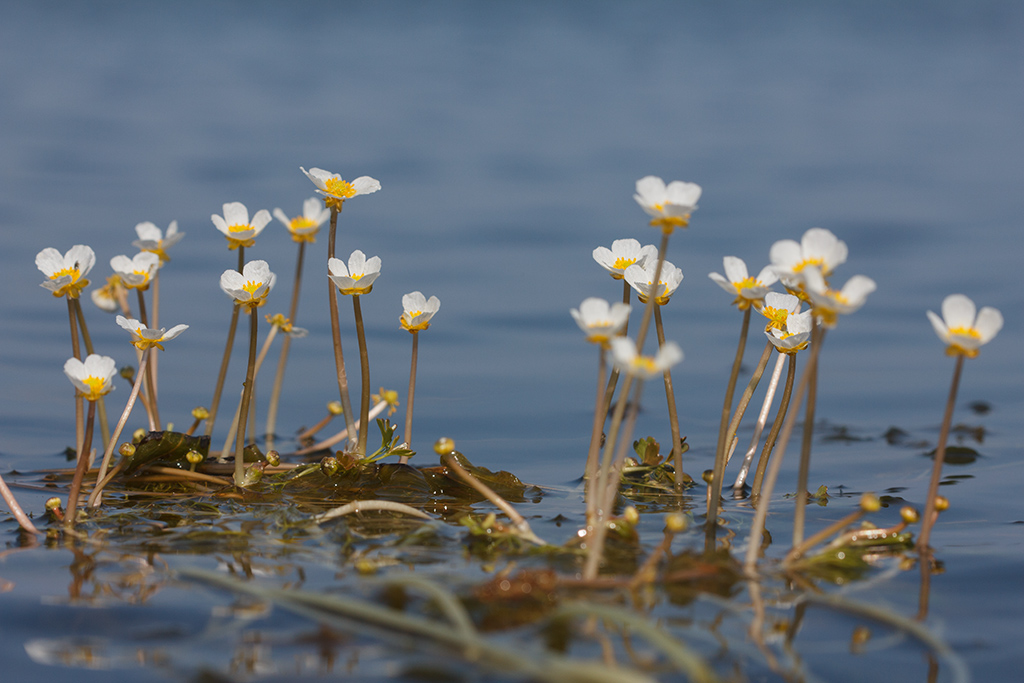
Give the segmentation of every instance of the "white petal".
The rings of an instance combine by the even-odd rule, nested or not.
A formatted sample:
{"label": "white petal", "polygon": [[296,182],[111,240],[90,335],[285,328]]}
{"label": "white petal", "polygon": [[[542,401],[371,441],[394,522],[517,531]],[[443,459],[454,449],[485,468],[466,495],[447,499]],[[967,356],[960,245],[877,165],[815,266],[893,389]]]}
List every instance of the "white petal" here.
{"label": "white petal", "polygon": [[770,249],[770,263],[778,269],[781,268],[789,271],[802,260],[802,253],[800,245],[793,240],[781,240],[774,243]]}
{"label": "white petal", "polygon": [[159,242],[162,238],[162,232],[156,225],[151,222],[143,222],[135,225],[135,231],[140,240]]}
{"label": "white petal", "polygon": [[748,271],[745,262],[740,258],[733,256],[726,256],[722,259],[726,277],[731,282],[735,283],[744,280],[748,277]]}
{"label": "white petal", "polygon": [[328,261],[328,265],[329,275],[340,277],[349,277],[349,272],[344,262],[339,259],[331,257]]}
{"label": "white petal", "polygon": [[290,228],[291,224],[291,219],[279,208],[275,208],[273,211],[273,216],[286,226]]}
{"label": "white petal", "polygon": [[189,328],[189,325],[179,324],[166,331],[163,335],[163,340],[168,340],[173,339],[178,336],[184,331]]}
{"label": "white petal", "polygon": [[248,211],[245,205],[239,202],[223,203],[223,215],[227,225],[249,225]]}
{"label": "white petal", "polygon": [[1003,325],[1003,318],[999,310],[992,307],[983,307],[978,314],[974,327],[980,336],[982,344],[989,342],[1000,330]]}
{"label": "white petal", "polygon": [[931,311],[927,311],[927,316],[932,325],[934,330],[937,335],[943,342],[948,344],[950,338],[949,329],[944,322],[938,315]]}
{"label": "white petal", "polygon": [[757,276],[756,280],[766,287],[771,285],[778,281],[778,276],[774,268],[770,265],[764,267]]}
{"label": "white petal", "polygon": [[257,235],[269,224],[272,219],[270,212],[265,209],[260,209],[253,217],[251,223]]}
{"label": "white petal", "polygon": [[37,268],[46,275],[49,276],[63,269],[64,265],[62,254],[54,248],[48,247],[39,252],[36,256],[35,261]]}
{"label": "white petal", "polygon": [[230,234],[227,223],[223,217],[217,214],[212,214],[211,219],[217,229],[221,232],[226,235]]}
{"label": "white petal", "polygon": [[736,288],[728,279],[717,273],[710,273],[708,277],[722,288],[722,289],[731,294],[736,294]]}
{"label": "white petal", "polygon": [[942,304],[942,314],[947,327],[952,328],[964,327],[962,328],[973,328],[975,322],[976,310],[974,302],[969,298],[962,294],[953,294],[946,297]]}
{"label": "white petal", "polygon": [[373,193],[381,189],[380,181],[368,176],[361,176],[352,181],[351,184],[356,191],[357,195]]}

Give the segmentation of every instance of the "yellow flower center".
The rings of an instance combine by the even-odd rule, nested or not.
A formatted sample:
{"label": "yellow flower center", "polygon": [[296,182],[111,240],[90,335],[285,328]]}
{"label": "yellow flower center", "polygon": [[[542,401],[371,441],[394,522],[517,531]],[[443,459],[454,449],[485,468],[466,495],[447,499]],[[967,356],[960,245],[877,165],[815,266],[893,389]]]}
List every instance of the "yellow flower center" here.
{"label": "yellow flower center", "polygon": [[823,258],[812,258],[810,259],[805,259],[801,261],[793,266],[793,272],[798,273],[808,266],[820,266],[824,275]]}
{"label": "yellow flower center", "polygon": [[252,281],[247,281],[243,286],[243,290],[250,294],[254,294],[263,284],[262,282]]}
{"label": "yellow flower center", "polygon": [[633,360],[633,366],[635,369],[644,371],[653,374],[658,371],[653,358],[645,356],[640,356]]}
{"label": "yellow flower center", "polygon": [[362,273],[353,273],[349,276],[352,280],[357,281],[363,277],[365,275]]}
{"label": "yellow flower center", "polygon": [[105,383],[104,379],[97,377],[89,376],[82,380],[83,384],[89,387],[90,391],[84,396],[89,400],[93,400],[103,394],[104,385]]}
{"label": "yellow flower center", "polygon": [[350,198],[356,195],[356,191],[352,184],[339,178],[330,178],[325,183],[327,193],[335,197]]}
{"label": "yellow flower center", "polygon": [[612,267],[618,270],[623,270],[627,268],[631,265],[635,264],[637,259],[634,258],[630,259],[631,258],[618,257],[614,262]]}
{"label": "yellow flower center", "polygon": [[966,327],[960,326],[962,327],[950,328],[948,332],[952,335],[966,336],[975,339],[980,339],[981,337],[980,333],[973,328]]}
{"label": "yellow flower center", "polygon": [[228,226],[228,231],[231,233],[236,233],[248,231],[253,229],[250,224],[235,224]]}
{"label": "yellow flower center", "polygon": [[[664,216],[650,220],[650,225],[654,227],[661,227],[663,234],[671,234],[675,228],[680,227],[684,228],[688,226],[689,219],[689,215],[685,216]],[[661,211],[660,205],[655,206]]]}
{"label": "yellow flower center", "polygon": [[316,222],[303,216],[292,219],[289,227],[291,231],[311,228],[317,226]]}
{"label": "yellow flower center", "polygon": [[61,277],[70,276],[73,282],[77,281],[81,274],[77,267],[73,267],[71,268],[65,268],[58,271],[51,275],[49,279],[54,280]]}
{"label": "yellow flower center", "polygon": [[734,287],[739,291],[748,288],[752,288],[758,286],[758,282],[755,278],[751,276],[739,281],[733,283]]}
{"label": "yellow flower center", "polygon": [[410,319],[414,319],[418,316],[422,314],[422,311],[417,310],[415,311],[409,312],[408,315]]}
{"label": "yellow flower center", "polygon": [[780,309],[767,306],[762,308],[761,312],[769,321],[768,327],[783,330],[786,328],[789,311],[786,309]]}

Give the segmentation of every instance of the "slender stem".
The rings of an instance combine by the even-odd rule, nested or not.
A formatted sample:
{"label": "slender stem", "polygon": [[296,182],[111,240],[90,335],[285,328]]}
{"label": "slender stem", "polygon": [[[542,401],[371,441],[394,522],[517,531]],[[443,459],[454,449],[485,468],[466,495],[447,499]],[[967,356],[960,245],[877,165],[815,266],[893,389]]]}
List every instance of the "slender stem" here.
{"label": "slender stem", "polygon": [[[75,308],[75,313],[81,333],[82,339],[86,349],[86,353],[90,355],[94,353],[94,348],[89,334],[81,304],[79,298],[73,299]],[[104,396],[98,397],[97,414],[100,423],[102,444],[105,449],[110,437],[110,430],[105,405]]]}
{"label": "slender stem", "polygon": [[[291,343],[291,336],[287,335],[283,341],[269,404],[265,429],[268,449],[272,449],[274,445],[278,409],[285,371]],[[289,320],[291,324],[295,325],[304,261],[305,241],[299,241],[295,280],[289,312]]]}
{"label": "slender stem", "polygon": [[[152,325],[153,328],[159,328],[160,287],[160,272],[161,262],[158,267],[152,281],[152,304],[153,302]],[[152,378],[152,392],[154,407],[157,403],[158,389],[158,355],[151,358]]]}
{"label": "slender stem", "polygon": [[[670,424],[670,429],[672,441],[671,457],[674,465],[675,487],[677,491],[682,491],[683,475],[680,433],[676,402],[673,388],[670,369],[665,369],[664,374],[664,379]],[[656,304],[654,314],[659,348],[665,345],[665,339],[661,311],[661,306]]]}
{"label": "slender stem", "polygon": [[772,495],[785,453],[786,446],[794,428],[802,400],[817,362],[821,344],[812,344],[808,363],[796,391],[793,409],[788,413],[780,434],[778,444],[779,453],[772,459],[762,486],[763,490],[752,522],[744,564],[744,570],[749,575],[754,575],[756,563]]}
{"label": "slender stem", "polygon": [[[233,348],[239,314],[239,304],[234,304],[225,348],[214,393],[209,411],[205,433],[206,436],[211,436],[213,432],[230,358]],[[238,246],[238,272],[243,272],[244,262],[244,246]]]}
{"label": "slender stem", "polygon": [[[294,452],[293,455],[299,456],[324,450],[331,447],[347,438],[349,433],[347,428],[334,435],[310,446]],[[371,409],[368,416],[368,420],[375,418],[386,409],[390,405],[385,401],[380,401]],[[357,431],[360,428],[361,424],[357,421],[354,426]]]}
{"label": "slender stem", "polygon": [[[617,368],[612,368],[603,402],[602,425],[611,408],[611,404],[616,386],[620,373]],[[631,286],[623,278],[623,303],[629,305],[631,296]],[[620,336],[626,336],[628,332],[628,318],[620,334]]]}
{"label": "slender stem", "polygon": [[[260,371],[263,362],[279,329],[278,325],[272,325],[270,330],[257,356],[256,361],[253,378],[254,382]],[[226,454],[237,433],[240,417],[241,409],[241,405],[245,390],[243,386],[243,391],[240,396],[240,400],[233,417],[233,420],[223,447],[221,453]],[[249,421],[253,419],[250,411]],[[253,403],[251,398],[249,404]]]}
{"label": "slender stem", "polygon": [[368,417],[370,398],[370,387],[369,366],[364,327],[359,294],[352,296],[360,358],[361,376],[360,419],[360,427],[358,435],[358,442],[356,452],[360,455],[366,455],[366,451],[368,432]]}
{"label": "slender stem", "polygon": [[745,482],[764,427],[774,398],[785,362],[786,353],[777,353],[776,362],[755,427],[753,436],[734,484],[734,496],[742,488]]}
{"label": "slender stem", "polygon": [[936,516],[936,502],[946,450],[948,437],[964,360],[964,355],[958,355],[942,424],[940,430],[939,438],[933,463],[933,468],[928,490],[921,530],[916,545],[919,557],[924,557],[928,550],[930,535]]}
{"label": "slender stem", "polygon": [[244,461],[245,428],[248,417],[254,379],[257,350],[257,337],[258,317],[255,306],[249,306],[250,322],[250,334],[249,353],[246,377],[241,405],[239,412],[240,422],[237,431],[235,453],[234,484],[239,487],[243,486],[245,472]]}
{"label": "slender stem", "polygon": [[94,401],[89,401],[89,407],[85,431],[85,435],[82,447],[78,454],[78,461],[70,489],[65,521],[65,526],[74,527],[77,515],[77,509],[81,486],[85,473],[88,468],[93,432],[96,405]]}
{"label": "slender stem", "polygon": [[[600,440],[601,428],[605,420],[604,398],[605,394],[605,378],[607,366],[606,351],[603,346],[598,346],[598,352],[599,360],[597,386],[591,441],[585,468],[585,485],[591,489],[597,485],[596,479],[600,452]],[[595,495],[586,495],[586,518],[589,522],[593,517],[596,504]]]}
{"label": "slender stem", "polygon": [[774,421],[759,458],[751,491],[751,501],[756,500],[760,494],[765,473],[769,459],[786,416],[792,394],[792,390],[795,382],[796,353],[786,354],[788,358],[787,369],[787,377],[779,407]]}
{"label": "slender stem", "polygon": [[726,437],[735,389],[745,350],[751,314],[751,308],[748,307],[744,312],[739,341],[730,374],[722,410],[719,433],[717,442],[714,469],[718,470],[719,462],[726,447]]}
{"label": "slender stem", "polygon": [[[407,446],[411,449],[411,441],[413,418],[413,410],[418,357],[418,330],[411,331],[412,337],[412,349],[411,358],[410,375],[407,396],[407,402],[405,420],[404,439]],[[407,458],[402,457],[402,463],[406,462]]]}
{"label": "slender stem", "polygon": [[9,509],[23,530],[36,534],[40,533],[31,520],[18,503],[12,492],[7,485],[0,475],[0,495],[7,504]]}
{"label": "slender stem", "polygon": [[[73,357],[82,360],[78,332],[75,314],[75,308],[72,300],[69,296],[67,300]],[[84,436],[84,413],[82,399],[75,388],[75,404],[76,438],[75,445],[76,451],[80,451]]]}
{"label": "slender stem", "polygon": [[463,468],[456,458],[453,451],[443,456],[443,464],[451,470],[468,485],[505,513],[523,538],[544,546],[546,544],[533,533],[527,521],[511,505],[484,483]]}
{"label": "slender stem", "polygon": [[[143,353],[133,387],[121,416],[109,441],[100,465],[97,481],[104,481],[113,451],[133,408],[140,391],[143,377],[150,358],[156,350],[151,348]],[[99,505],[102,487],[97,486],[91,494],[87,505],[91,507]]]}
{"label": "slender stem", "polygon": [[[793,531],[793,547],[800,545],[803,541],[807,498],[807,488],[809,476],[809,467],[813,434],[813,428],[815,416],[818,369],[817,362],[810,377],[805,413],[803,437],[796,489]],[[814,320],[812,324],[812,344],[820,347],[823,341],[825,329]]]}
{"label": "slender stem", "polygon": [[[146,376],[144,382],[149,400],[149,427],[150,431],[158,431],[161,427],[161,423],[158,412],[155,385],[155,364],[151,358]],[[147,327],[150,327],[146,309],[143,290],[140,288],[136,289],[139,304],[140,318],[140,322]]]}
{"label": "slender stem", "polygon": [[638,354],[642,354],[644,344],[656,303],[657,297],[660,287],[660,279],[665,261],[669,237],[670,233],[663,230],[658,259],[652,281],[651,288],[648,294],[648,299],[637,335],[636,345]]}
{"label": "slender stem", "polygon": [[[337,300],[338,291],[333,281],[328,278],[330,319],[332,328],[332,335],[340,398],[347,431],[351,445],[355,445],[356,431],[349,393],[346,369],[343,356]],[[335,258],[336,230],[340,208],[332,205],[331,210],[328,244],[328,258]]]}
{"label": "slender stem", "polygon": [[846,516],[823,529],[797,544],[795,543],[784,559],[784,563],[790,563],[799,559],[808,550],[837,532],[861,518],[865,513],[863,509],[859,508]]}
{"label": "slender stem", "polygon": [[[774,348],[771,342],[767,342],[756,368],[738,404],[735,412],[728,426],[723,444],[730,444],[738,429],[740,422],[762,376]],[[717,454],[711,485],[712,492],[708,502],[707,515],[707,526],[712,529],[717,523],[717,512],[722,489],[722,482],[724,478],[728,445]]]}

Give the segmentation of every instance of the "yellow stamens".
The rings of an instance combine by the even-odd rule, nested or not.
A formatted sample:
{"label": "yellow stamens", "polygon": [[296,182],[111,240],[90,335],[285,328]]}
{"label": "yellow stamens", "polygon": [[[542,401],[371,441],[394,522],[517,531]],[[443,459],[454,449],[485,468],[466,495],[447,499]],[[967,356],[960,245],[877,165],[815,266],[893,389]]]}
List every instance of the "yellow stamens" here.
{"label": "yellow stamens", "polygon": [[227,227],[230,234],[231,233],[238,233],[253,230],[254,228],[249,224],[234,224]]}
{"label": "yellow stamens", "polygon": [[636,263],[636,258],[631,259],[622,257],[618,257],[613,264],[612,267],[618,270],[623,270]]}
{"label": "yellow stamens", "polygon": [[827,274],[823,266],[824,263],[822,258],[811,258],[809,259],[805,259],[801,261],[793,266],[793,272],[798,273],[808,266],[816,266],[821,267],[822,273],[823,275]]}
{"label": "yellow stamens", "polygon": [[247,281],[242,288],[245,291],[250,294],[254,294],[265,283],[254,281]]}
{"label": "yellow stamens", "polygon": [[766,306],[761,309],[761,313],[769,320],[768,328],[775,328],[781,330],[785,330],[789,312],[787,309],[782,309]]}
{"label": "yellow stamens", "polygon": [[356,195],[356,191],[352,184],[339,178],[330,178],[325,182],[326,192],[334,197],[344,199],[350,198]]}
{"label": "yellow stamens", "polygon": [[106,392],[103,391],[105,382],[102,378],[90,376],[81,380],[90,390],[88,393],[82,392],[84,397],[90,401],[95,400]]}
{"label": "yellow stamens", "polygon": [[980,339],[981,337],[980,333],[973,328],[960,326],[961,327],[951,328],[949,330],[949,334],[952,335],[966,336],[975,339]]}
{"label": "yellow stamens", "polygon": [[638,356],[632,363],[634,369],[645,371],[652,374],[658,372],[653,358],[645,356]]}
{"label": "yellow stamens", "polygon": [[317,227],[317,223],[311,219],[301,216],[291,220],[289,228],[291,231],[307,229]]}
{"label": "yellow stamens", "polygon": [[755,278],[751,276],[739,281],[732,283],[738,292],[746,288],[752,288],[758,286],[758,282]]}
{"label": "yellow stamens", "polygon": [[81,277],[81,273],[77,267],[70,268],[65,268],[58,271],[51,275],[48,279],[55,280],[61,277],[69,276],[72,278],[72,282],[76,282]]}

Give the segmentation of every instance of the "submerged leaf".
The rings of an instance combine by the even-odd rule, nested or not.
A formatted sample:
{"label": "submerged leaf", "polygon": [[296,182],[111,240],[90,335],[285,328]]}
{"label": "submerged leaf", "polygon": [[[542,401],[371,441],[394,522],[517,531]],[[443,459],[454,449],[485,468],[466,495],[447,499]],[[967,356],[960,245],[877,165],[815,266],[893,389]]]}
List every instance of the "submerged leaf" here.
{"label": "submerged leaf", "polygon": [[186,458],[188,452],[193,449],[205,457],[209,454],[210,436],[194,436],[172,431],[149,432],[136,446],[134,454],[126,459],[125,465],[122,469],[122,475],[129,475],[146,465],[155,464],[182,469],[188,469],[189,465]]}

